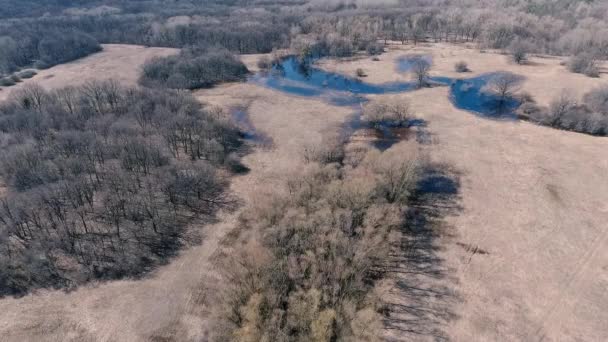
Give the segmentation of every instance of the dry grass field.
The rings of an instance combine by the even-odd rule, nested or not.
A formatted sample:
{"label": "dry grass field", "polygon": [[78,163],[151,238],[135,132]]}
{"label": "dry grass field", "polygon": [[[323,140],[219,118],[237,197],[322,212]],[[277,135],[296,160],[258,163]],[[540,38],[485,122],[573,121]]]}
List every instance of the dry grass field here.
{"label": "dry grass field", "polygon": [[70,85],[76,86],[92,79],[115,79],[125,84],[132,85],[136,83],[139,75],[141,65],[149,58],[177,53],[177,49],[149,47],[119,44],[105,44],[102,51],[72,62],[55,66],[45,70],[40,70],[37,75],[30,79],[26,79],[12,87],[0,87],[0,101],[6,99],[13,90],[18,89],[29,83],[36,83],[47,89],[51,89],[63,87]]}
{"label": "dry grass field", "polygon": [[[561,131],[524,122],[490,120],[454,108],[448,98],[448,87],[436,87],[399,95],[378,95],[409,99],[417,117],[426,121],[430,142],[418,146],[435,165],[446,165],[456,191],[430,211],[422,202],[417,210],[432,217],[418,227],[429,231],[428,238],[420,240],[404,257],[420,257],[415,268],[396,270],[386,301],[392,305],[385,336],[390,341],[434,340],[477,341],[605,341],[608,337],[608,225],[608,139]],[[214,295],[217,278],[211,260],[218,244],[234,226],[238,212],[223,212],[216,224],[200,227],[204,236],[202,244],[188,249],[144,279],[91,284],[72,292],[43,291],[20,298],[0,299],[0,341],[205,341],[209,335],[207,299]],[[353,111],[347,107],[336,107],[316,99],[291,96],[256,85],[242,83],[225,85],[194,93],[202,101],[226,108],[247,107],[252,126],[272,139],[272,146],[257,147],[242,160],[251,171],[232,180],[231,189],[245,206],[256,204],[256,196],[268,191],[276,191],[283,180],[303,167],[303,146],[336,132]],[[416,47],[395,45],[375,63],[368,58],[345,61],[322,61],[323,68],[353,76],[358,67],[368,72],[367,82],[380,83],[408,78],[396,71],[395,59],[408,54],[431,54],[434,60],[433,75],[457,77],[452,65],[464,59],[472,71],[462,77],[500,70],[510,71],[527,77],[523,87],[544,105],[568,86],[579,95],[608,80],[605,74],[599,80],[569,73],[557,58],[532,58],[531,65],[521,66],[510,63],[506,56],[450,45],[436,44]],[[167,54],[172,50],[110,45],[102,53],[46,70],[30,80],[51,88],[80,82],[85,78],[96,77],[135,82],[138,66],[149,56]],[[244,56],[244,60],[252,70],[258,56]],[[391,147],[414,143],[410,140]]]}
{"label": "dry grass field", "polygon": [[[438,336],[457,341],[605,341],[608,337],[608,313],[608,272],[608,139],[594,137],[537,126],[526,122],[489,120],[454,108],[448,99],[447,88],[437,87],[403,95],[411,99],[417,115],[428,122],[433,143],[426,147],[433,161],[450,165],[459,173],[459,210],[452,211],[440,225],[443,234],[435,260],[438,272],[421,272],[413,285],[418,291],[408,291],[395,286],[394,301],[412,309],[399,314],[405,322],[402,330],[388,330],[387,335],[395,340],[433,340]],[[454,62],[465,60],[473,72],[464,76],[503,70],[526,76],[524,88],[541,104],[547,104],[566,87],[580,95],[607,81],[607,77],[593,79],[566,71],[558,58],[533,58],[531,65],[521,66],[510,63],[506,56],[446,45],[433,45],[406,49],[407,53],[432,55],[434,59],[433,75],[459,76],[453,70]],[[382,62],[358,61],[351,63],[325,62],[325,68],[353,75],[357,67],[365,68],[372,83],[398,80],[404,76],[396,74],[392,61],[405,52],[398,48],[380,57]]]}

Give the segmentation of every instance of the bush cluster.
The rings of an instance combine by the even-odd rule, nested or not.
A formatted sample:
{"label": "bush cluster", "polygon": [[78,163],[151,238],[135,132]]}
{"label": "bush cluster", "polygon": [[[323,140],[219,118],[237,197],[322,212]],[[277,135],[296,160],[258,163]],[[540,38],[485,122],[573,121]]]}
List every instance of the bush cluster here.
{"label": "bush cluster", "polygon": [[604,86],[591,91],[584,96],[581,104],[572,95],[567,92],[562,93],[558,98],[552,101],[548,109],[535,111],[529,115],[532,120],[544,125],[566,130],[600,136],[608,136],[608,87]]}
{"label": "bush cluster", "polygon": [[226,50],[222,49],[202,51],[196,48],[190,48],[183,51],[177,56],[160,57],[154,58],[144,64],[142,74],[140,78],[140,84],[147,86],[161,86],[174,89],[193,89],[210,87],[219,83],[225,82],[242,80],[248,72],[248,70],[239,58],[230,53]]}
{"label": "bush cluster", "polygon": [[235,250],[226,253],[222,267],[227,286],[220,307],[216,341],[330,341],[335,340],[376,341],[382,327],[381,304],[375,284],[382,276],[392,243],[399,237],[398,230],[404,223],[404,211],[419,174],[420,162],[411,150],[392,150],[383,153],[376,151],[369,152],[359,164],[310,164],[306,170],[288,180],[285,194],[275,194],[259,201],[241,216],[242,240],[235,242]]}

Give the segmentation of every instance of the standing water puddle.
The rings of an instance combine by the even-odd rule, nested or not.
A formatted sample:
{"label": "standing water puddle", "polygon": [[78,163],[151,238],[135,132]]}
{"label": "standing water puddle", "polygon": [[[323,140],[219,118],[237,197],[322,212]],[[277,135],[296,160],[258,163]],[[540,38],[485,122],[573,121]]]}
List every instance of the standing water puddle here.
{"label": "standing water puddle", "polygon": [[[257,84],[293,95],[308,97],[322,98],[329,103],[339,106],[351,106],[355,111],[351,119],[344,127],[345,133],[349,135],[364,127],[361,118],[362,104],[368,100],[363,95],[374,95],[406,92],[418,89],[416,82],[397,82],[381,84],[370,84],[358,79],[318,69],[313,66],[314,60],[303,61],[293,56],[285,59],[279,64],[274,66],[270,71],[257,73],[249,78],[249,82]],[[501,101],[497,96],[484,91],[487,84],[502,73],[490,73],[466,79],[455,79],[447,77],[430,77],[430,84],[436,85],[450,86],[450,100],[456,108],[466,110],[487,118],[515,119],[514,111],[518,108],[520,102],[512,98],[506,98]],[[382,125],[374,130],[377,141],[373,144],[380,149],[386,149],[409,135],[404,131],[413,125],[405,127],[391,127],[387,125]],[[397,71],[402,72],[410,72],[415,61],[421,58],[431,62],[431,57],[426,55],[405,56],[397,60]],[[256,133],[246,114],[236,112],[236,122],[242,121],[252,136],[251,140],[255,140]],[[419,128],[416,135],[428,139],[424,132]],[[239,119],[240,115],[247,120]]]}
{"label": "standing water puddle", "polygon": [[482,116],[490,118],[511,119],[516,119],[515,111],[519,106],[521,102],[516,99],[509,97],[502,99],[496,95],[483,90],[495,77],[499,77],[506,73],[490,73],[467,79],[456,79],[451,82],[450,89],[450,99],[456,108],[465,110],[476,113]]}

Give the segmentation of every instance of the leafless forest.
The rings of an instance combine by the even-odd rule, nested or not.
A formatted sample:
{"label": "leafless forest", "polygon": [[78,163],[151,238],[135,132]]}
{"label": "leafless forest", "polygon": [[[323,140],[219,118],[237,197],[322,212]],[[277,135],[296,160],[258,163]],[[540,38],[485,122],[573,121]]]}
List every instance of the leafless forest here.
{"label": "leafless forest", "polygon": [[[453,168],[430,157],[426,145],[438,138],[427,133],[428,122],[416,115],[427,105],[433,109],[433,98],[421,101],[397,96],[381,98],[399,83],[368,81],[392,49],[428,47],[438,43],[465,47],[480,55],[491,53],[506,59],[514,73],[495,70],[479,92],[493,101],[494,113],[512,109],[514,120],[596,139],[608,137],[608,85],[605,81],[608,52],[608,1],[597,0],[145,0],[4,0],[0,6],[0,91],[10,93],[0,105],[0,300],[33,296],[39,291],[76,291],[79,287],[125,279],[141,281],[206,239],[199,228],[220,221],[219,212],[235,215],[234,223],[211,258],[220,283],[204,301],[207,334],[196,341],[386,341],[393,310],[387,285],[398,270],[420,268],[421,262],[412,257],[421,245],[431,248],[430,238],[441,233],[422,227],[421,221],[437,219],[440,211],[458,207],[451,202],[458,192],[458,177]],[[252,122],[235,120],[235,106],[214,106],[205,94],[236,84],[251,86],[255,79],[273,76],[286,74],[290,57],[314,83],[315,61],[357,63],[346,77],[339,69],[332,77],[354,79],[367,99],[353,102],[356,119],[297,148],[298,165],[286,173],[278,166],[265,165],[282,177],[268,176],[267,194],[248,204],[230,188],[235,179],[253,170],[242,160],[254,151],[277,148],[269,137],[263,147],[247,134]],[[151,58],[138,68],[137,84],[124,84],[102,76],[52,89],[37,84],[41,71],[99,53],[109,43],[180,49],[176,54]],[[578,96],[565,87],[548,101],[539,101],[524,84],[528,68],[535,68],[541,59],[560,59],[563,73],[598,82]],[[477,60],[457,59],[449,68],[459,76],[446,81],[437,74],[434,60],[417,56],[408,63],[412,94],[455,86],[478,68]],[[413,146],[364,148],[352,142],[360,129],[384,143],[411,139]],[[402,334],[417,332],[419,338],[449,339],[446,335],[408,327]],[[246,89],[234,96],[252,102],[262,95]],[[325,79],[315,91],[334,90],[332,80]],[[491,253],[466,245],[467,254]],[[439,179],[443,184],[429,185],[429,179]],[[433,301],[440,301],[441,294],[432,293]],[[398,257],[407,244],[407,257]],[[294,108],[281,108],[287,116]]]}

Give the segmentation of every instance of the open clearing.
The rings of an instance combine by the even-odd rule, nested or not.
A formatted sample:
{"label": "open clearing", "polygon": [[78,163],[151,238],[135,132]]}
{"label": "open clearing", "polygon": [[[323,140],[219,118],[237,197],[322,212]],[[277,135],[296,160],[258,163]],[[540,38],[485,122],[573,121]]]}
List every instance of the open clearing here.
{"label": "open clearing", "polygon": [[[427,121],[430,143],[421,146],[435,164],[448,164],[457,176],[458,191],[455,208],[439,218],[432,228],[441,234],[432,244],[438,249],[422,268],[395,273],[394,288],[386,300],[397,308],[390,313],[396,328],[386,330],[387,339],[399,341],[448,339],[456,341],[566,341],[570,340],[605,341],[608,337],[608,258],[608,139],[561,131],[524,122],[491,120],[454,108],[448,98],[448,87],[436,87],[398,95],[378,95],[410,99],[416,116]],[[204,244],[189,249],[145,279],[118,281],[84,286],[73,292],[44,291],[21,298],[0,299],[0,335],[3,341],[205,341],[208,314],[204,304],[213,291],[215,276],[210,260],[219,241],[234,226],[237,213],[221,213],[218,223],[204,227]],[[273,139],[273,148],[257,148],[243,159],[252,172],[234,178],[230,189],[248,205],[255,205],[255,198],[263,191],[274,191],[287,176],[302,168],[302,147],[336,131],[352,112],[350,108],[333,106],[316,99],[295,97],[251,84],[229,84],[195,93],[203,101],[226,108],[246,106],[253,126]],[[368,74],[366,81],[380,83],[407,79],[396,71],[395,58],[409,54],[432,54],[434,62],[432,75],[469,77],[483,72],[510,71],[528,77],[523,87],[541,104],[546,104],[566,86],[580,95],[606,80],[606,74],[598,80],[567,72],[558,58],[532,58],[532,65],[520,66],[509,63],[506,56],[451,45],[435,44],[415,47],[395,45],[375,63],[368,58],[351,61],[323,61],[323,68],[353,76],[358,67]],[[139,66],[149,56],[167,54],[173,50],[107,45],[104,52],[41,72],[32,80],[49,88],[70,85],[89,77],[114,78],[134,83]],[[473,72],[463,75],[452,72],[455,61],[465,60]],[[248,67],[254,64],[258,56],[245,56]]]}
{"label": "open clearing", "polygon": [[0,101],[5,100],[13,90],[18,89],[29,83],[36,83],[47,89],[53,89],[68,86],[76,86],[92,79],[115,79],[124,84],[131,85],[136,84],[140,71],[141,66],[148,58],[167,56],[178,52],[177,49],[150,47],[120,44],[105,44],[102,51],[75,61],[59,65],[43,70],[39,70],[37,75],[30,79],[26,79],[12,87],[0,87]]}

